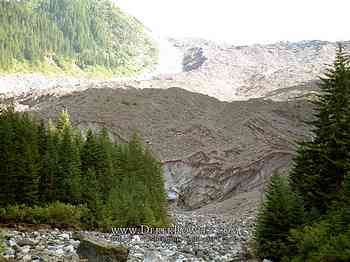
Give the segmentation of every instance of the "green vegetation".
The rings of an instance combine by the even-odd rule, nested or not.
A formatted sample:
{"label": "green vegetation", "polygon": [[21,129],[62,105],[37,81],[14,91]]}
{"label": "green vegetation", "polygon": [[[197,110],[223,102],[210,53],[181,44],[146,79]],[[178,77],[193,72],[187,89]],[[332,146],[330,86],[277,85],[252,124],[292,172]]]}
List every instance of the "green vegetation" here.
{"label": "green vegetation", "polygon": [[260,258],[267,258],[276,261],[332,261],[336,262],[350,261],[350,66],[346,55],[340,45],[333,67],[332,66],[321,80],[320,88],[322,92],[319,98],[314,103],[316,108],[315,121],[311,122],[314,136],[312,141],[300,143],[295,160],[295,165],[287,181],[273,176],[261,211],[258,217],[255,236],[257,251]]}
{"label": "green vegetation", "polygon": [[167,224],[166,196],[165,192],[161,165],[147,149],[144,148],[136,134],[128,144],[122,145],[112,143],[106,129],[102,129],[100,133],[96,135],[89,129],[84,137],[77,129],[71,126],[69,115],[66,111],[62,112],[56,126],[51,121],[46,125],[42,122],[37,122],[28,115],[15,112],[11,107],[0,112],[0,158],[2,162],[0,166],[0,222],[18,222],[60,224],[76,226],[80,224],[89,227],[108,230],[112,227],[121,226],[137,226],[142,224],[154,226],[162,226]]}
{"label": "green vegetation", "polygon": [[132,75],[154,64],[157,57],[157,51],[151,39],[147,36],[141,23],[123,13],[108,0],[32,0],[12,1],[0,0],[0,71],[11,72],[33,72],[38,71],[55,74],[63,72],[73,74],[85,73],[95,75]]}
{"label": "green vegetation", "polygon": [[271,178],[271,182],[267,191],[266,199],[258,215],[256,234],[257,245],[256,249],[258,254],[263,257],[268,257],[274,261],[278,258],[284,255],[293,255],[295,251],[292,244],[288,238],[290,228],[295,228],[304,222],[304,211],[302,199],[296,193],[292,191],[286,178],[275,173]]}
{"label": "green vegetation", "polygon": [[35,206],[31,207],[24,205],[16,205],[4,207],[0,208],[0,221],[9,223],[14,222],[12,223],[20,222],[34,224],[48,224],[57,226],[61,227],[65,227],[69,226],[78,228],[82,226],[81,223],[82,218],[87,214],[89,210],[83,205],[78,206],[74,206],[70,204],[66,204],[58,202],[54,202],[45,206]]}

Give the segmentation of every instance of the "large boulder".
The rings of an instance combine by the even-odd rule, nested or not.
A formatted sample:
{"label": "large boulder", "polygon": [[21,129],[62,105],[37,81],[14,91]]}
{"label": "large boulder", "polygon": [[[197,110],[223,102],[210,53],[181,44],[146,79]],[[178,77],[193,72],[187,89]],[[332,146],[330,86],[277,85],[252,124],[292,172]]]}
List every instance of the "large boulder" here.
{"label": "large boulder", "polygon": [[126,247],[97,242],[97,241],[85,238],[80,240],[80,244],[78,248],[77,252],[80,258],[95,262],[126,262],[128,257],[129,251]]}
{"label": "large boulder", "polygon": [[186,51],[186,53],[183,59],[183,71],[187,72],[190,71],[195,70],[202,66],[207,59],[204,55],[203,53],[203,49],[194,47]]}

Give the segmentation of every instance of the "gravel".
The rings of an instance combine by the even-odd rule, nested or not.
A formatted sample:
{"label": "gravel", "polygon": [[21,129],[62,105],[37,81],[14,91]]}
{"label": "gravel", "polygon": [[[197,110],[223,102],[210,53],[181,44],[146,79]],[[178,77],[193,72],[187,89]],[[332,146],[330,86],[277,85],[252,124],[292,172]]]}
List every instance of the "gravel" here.
{"label": "gravel", "polygon": [[[252,231],[254,224],[254,216],[243,216],[237,217],[229,222],[224,218],[217,214],[197,214],[194,212],[174,211],[173,216],[173,225],[166,229],[156,231],[156,228],[140,227],[131,233],[132,229],[112,229],[111,233],[107,233],[84,231],[79,232],[82,236],[101,242],[107,242],[111,244],[124,245],[129,248],[129,256],[128,261],[132,262],[143,261],[155,262],[160,261],[178,262],[183,261],[248,261],[247,256],[247,244],[252,236]],[[18,261],[80,261],[76,251],[79,245],[79,240],[73,239],[73,232],[56,229],[52,230],[45,229],[36,231],[23,232],[7,229],[6,236],[4,257]]]}

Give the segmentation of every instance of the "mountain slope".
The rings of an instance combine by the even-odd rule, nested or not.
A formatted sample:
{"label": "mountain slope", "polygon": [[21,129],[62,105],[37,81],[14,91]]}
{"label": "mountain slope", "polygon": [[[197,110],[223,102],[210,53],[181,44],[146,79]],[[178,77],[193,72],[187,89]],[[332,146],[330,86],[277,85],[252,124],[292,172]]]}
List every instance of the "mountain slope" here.
{"label": "mountain slope", "polygon": [[29,106],[31,110],[43,118],[54,118],[64,108],[68,109],[75,124],[82,128],[91,127],[94,131],[104,126],[111,130],[111,135],[118,141],[128,140],[134,131],[138,131],[143,139],[164,162],[168,189],[177,193],[180,205],[187,208],[197,208],[213,201],[225,199],[242,192],[258,190],[262,188],[266,179],[273,171],[288,168],[293,155],[295,141],[304,138],[309,128],[302,122],[312,117],[312,107],[307,101],[279,102],[268,101],[261,99],[227,103],[204,95],[193,93],[177,88],[171,88],[166,90],[152,89],[138,89],[128,88],[119,84],[104,84],[98,88],[94,88],[61,96],[53,96],[49,95],[39,96],[34,95],[23,100],[22,103]]}
{"label": "mountain slope", "polygon": [[39,0],[7,1],[1,0],[0,5],[0,69],[5,72],[22,71],[67,72],[71,73],[91,72],[96,73],[100,71],[123,75],[136,73],[154,64],[157,56],[157,52],[153,42],[146,33],[141,23],[123,13],[108,0]]}
{"label": "mountain slope", "polygon": [[[263,98],[281,101],[311,96],[318,91],[317,80],[325,71],[327,65],[333,62],[336,47],[336,43],[320,41],[305,41],[294,43],[279,43],[267,45],[235,46],[224,44],[219,44],[203,40],[173,40],[171,42],[175,49],[170,45],[166,44],[165,50],[161,50],[158,70],[151,70],[144,74],[144,78],[118,80],[136,88],[152,88],[165,89],[173,87],[183,88],[189,91],[208,95],[223,101],[246,100],[253,98]],[[10,96],[16,95],[37,89],[44,89],[49,87],[73,85],[88,81],[76,79],[55,79],[34,75],[0,75],[0,92]],[[343,42],[344,48],[349,49],[349,42]],[[160,65],[167,67],[159,70]]]}
{"label": "mountain slope", "polygon": [[[327,64],[333,63],[337,43],[322,41],[280,42],[275,44],[242,46],[235,46],[228,44],[221,44],[199,39],[186,39],[180,40],[172,39],[173,44],[185,53],[183,63],[184,72],[165,79],[161,78],[163,87],[177,86],[191,91],[209,95],[224,101],[239,100],[269,96],[273,91],[281,89],[288,93],[284,97],[302,96],[308,92],[304,87],[308,85],[314,90],[313,81],[323,74]],[[349,49],[349,42],[343,42],[345,49]],[[301,89],[295,88],[299,86],[303,87]],[[288,90],[291,86],[294,90]]]}

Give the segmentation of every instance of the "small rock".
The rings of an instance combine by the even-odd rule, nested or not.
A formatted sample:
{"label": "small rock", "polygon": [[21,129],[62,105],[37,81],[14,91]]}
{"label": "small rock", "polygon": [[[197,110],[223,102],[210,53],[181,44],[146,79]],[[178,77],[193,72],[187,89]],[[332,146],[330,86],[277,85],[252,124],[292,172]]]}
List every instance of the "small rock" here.
{"label": "small rock", "polygon": [[11,249],[13,248],[9,248],[4,252],[4,256],[9,257],[14,257],[15,255],[15,250]]}
{"label": "small rock", "polygon": [[25,246],[34,246],[35,244],[35,242],[31,240],[27,239],[22,239],[17,241],[17,245],[22,246],[20,247]]}
{"label": "small rock", "polygon": [[64,233],[59,236],[63,239],[69,240],[70,239],[70,235],[68,233]]}
{"label": "small rock", "polygon": [[36,250],[41,251],[45,250],[45,246],[41,245],[37,245],[39,246],[36,246]]}
{"label": "small rock", "polygon": [[144,262],[159,262],[166,261],[159,252],[153,251],[150,251],[146,252],[146,253],[144,257]]}
{"label": "small rock", "polygon": [[17,244],[16,243],[14,240],[10,239],[6,241],[6,243],[9,247],[13,247]]}
{"label": "small rock", "polygon": [[64,255],[64,253],[65,253],[63,249],[58,249],[55,251],[55,255],[60,256]]}
{"label": "small rock", "polygon": [[26,245],[26,246],[21,247],[20,250],[21,253],[26,254],[30,252],[31,246]]}
{"label": "small rock", "polygon": [[41,262],[44,260],[39,256],[33,255],[35,256],[32,256],[31,260],[32,258],[32,262]]}
{"label": "small rock", "polygon": [[80,241],[79,240],[75,240],[71,239],[69,243],[75,248],[79,248],[78,247],[80,243]]}
{"label": "small rock", "polygon": [[72,245],[67,245],[69,246],[66,246],[62,249],[67,253],[72,253],[76,250],[75,249]]}
{"label": "small rock", "polygon": [[134,235],[132,239],[132,242],[140,242],[141,240],[140,236],[136,235]]}
{"label": "small rock", "polygon": [[21,260],[21,261],[26,262],[32,261],[31,255],[30,254],[26,254],[28,255],[24,255]]}

